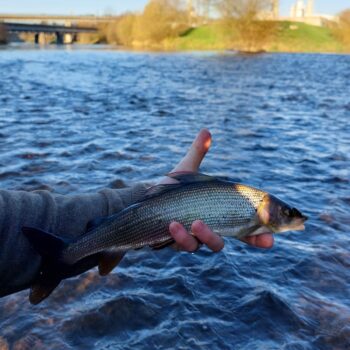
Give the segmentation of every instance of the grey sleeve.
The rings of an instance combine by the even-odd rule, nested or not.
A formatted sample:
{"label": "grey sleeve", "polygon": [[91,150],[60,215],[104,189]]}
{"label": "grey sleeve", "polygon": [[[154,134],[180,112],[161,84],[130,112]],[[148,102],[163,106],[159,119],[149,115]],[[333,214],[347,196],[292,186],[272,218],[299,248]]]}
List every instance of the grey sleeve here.
{"label": "grey sleeve", "polygon": [[0,297],[27,288],[37,275],[41,259],[21,231],[22,226],[36,227],[59,236],[75,237],[85,232],[87,223],[95,218],[110,215],[119,211],[138,200],[145,190],[145,185],[138,185],[134,187],[116,190],[110,189],[104,189],[97,193],[66,196],[53,194],[46,191],[36,191],[32,192],[0,190]]}

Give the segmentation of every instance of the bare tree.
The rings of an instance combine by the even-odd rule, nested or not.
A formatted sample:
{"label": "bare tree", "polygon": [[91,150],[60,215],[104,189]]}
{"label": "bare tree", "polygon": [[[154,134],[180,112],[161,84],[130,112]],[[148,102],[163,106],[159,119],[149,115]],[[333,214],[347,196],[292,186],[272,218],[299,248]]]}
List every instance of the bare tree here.
{"label": "bare tree", "polygon": [[229,34],[233,46],[241,51],[254,52],[263,50],[265,46],[271,38],[274,32],[275,23],[267,18],[271,18],[271,0],[216,0],[216,7],[220,14],[223,25],[225,29]]}
{"label": "bare tree", "polygon": [[197,0],[196,3],[196,13],[200,24],[206,23],[209,21],[211,9],[214,3],[214,0]]}

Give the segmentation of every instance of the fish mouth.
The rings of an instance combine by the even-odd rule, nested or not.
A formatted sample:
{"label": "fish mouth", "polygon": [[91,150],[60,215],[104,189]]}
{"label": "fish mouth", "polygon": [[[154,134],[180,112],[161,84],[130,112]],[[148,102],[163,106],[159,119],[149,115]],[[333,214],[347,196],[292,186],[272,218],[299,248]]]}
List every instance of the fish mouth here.
{"label": "fish mouth", "polygon": [[294,219],[292,222],[284,226],[278,227],[278,229],[274,232],[276,233],[280,233],[288,231],[304,231],[305,229],[305,222],[308,218],[307,217],[303,215],[303,217],[301,218]]}
{"label": "fish mouth", "polygon": [[303,222],[302,224],[301,224],[294,226],[291,227],[291,230],[296,231],[301,231],[305,230],[305,226]]}

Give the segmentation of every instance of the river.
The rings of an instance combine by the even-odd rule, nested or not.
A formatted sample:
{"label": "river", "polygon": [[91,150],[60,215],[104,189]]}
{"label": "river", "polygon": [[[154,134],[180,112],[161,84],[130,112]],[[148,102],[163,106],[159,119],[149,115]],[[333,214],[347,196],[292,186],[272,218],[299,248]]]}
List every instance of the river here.
{"label": "river", "polygon": [[274,248],[264,251],[231,239],[225,239],[225,249],[216,255],[204,248],[194,254],[176,252],[170,249],[158,251],[143,250],[128,253],[118,268],[108,277],[99,277],[95,270],[65,281],[47,300],[37,306],[29,305],[28,290],[0,299],[0,349],[236,349],[249,350],[350,349],[350,335],[350,56],[311,54],[269,54],[246,56],[233,53],[199,52],[177,53],[138,53],[88,47],[81,49],[41,49],[9,47],[0,51],[0,186],[4,189],[28,190],[43,189],[63,194],[90,192],[106,187],[118,187],[139,182],[152,183],[168,172],[183,155],[200,128],[208,127],[213,135],[213,146],[203,163],[202,172],[233,177],[237,181],[262,188],[293,204],[310,217],[304,232],[291,232],[276,236]]}

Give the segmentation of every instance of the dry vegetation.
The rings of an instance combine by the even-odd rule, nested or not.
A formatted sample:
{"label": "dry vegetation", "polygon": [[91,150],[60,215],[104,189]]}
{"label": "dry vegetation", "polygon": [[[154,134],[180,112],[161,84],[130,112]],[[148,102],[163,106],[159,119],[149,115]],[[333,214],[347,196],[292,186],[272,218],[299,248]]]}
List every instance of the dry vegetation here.
{"label": "dry vegetation", "polygon": [[339,21],[335,26],[333,30],[334,34],[343,44],[345,49],[348,51],[350,50],[350,9],[343,11],[339,16]]}
{"label": "dry vegetation", "polygon": [[269,14],[270,1],[266,0],[218,0],[216,6],[221,16],[221,21],[224,32],[228,33],[232,48],[238,49],[242,51],[253,52],[257,52],[265,49],[266,45],[271,41],[275,32],[276,26],[275,22],[266,19],[268,12]]}
{"label": "dry vegetation", "polygon": [[123,15],[118,21],[108,23],[102,30],[106,40],[108,43],[119,44],[127,46],[150,47],[162,45],[163,41],[169,39],[179,36],[183,31],[187,29],[187,13],[183,6],[183,1],[177,0],[150,0],[141,14],[134,14],[132,13]]}
{"label": "dry vegetation", "polygon": [[108,24],[103,30],[105,38],[108,43],[115,43],[127,46],[152,48],[157,47],[163,48],[167,45],[173,43],[175,39],[190,29],[193,25],[200,25],[209,21],[208,16],[211,8],[220,14],[221,19],[219,24],[231,48],[252,52],[263,50],[273,35],[275,27],[274,22],[264,20],[263,15],[268,12],[270,4],[268,0],[196,0],[196,12],[189,8],[187,1],[179,0],[150,0],[141,14],[125,14],[117,22]]}

